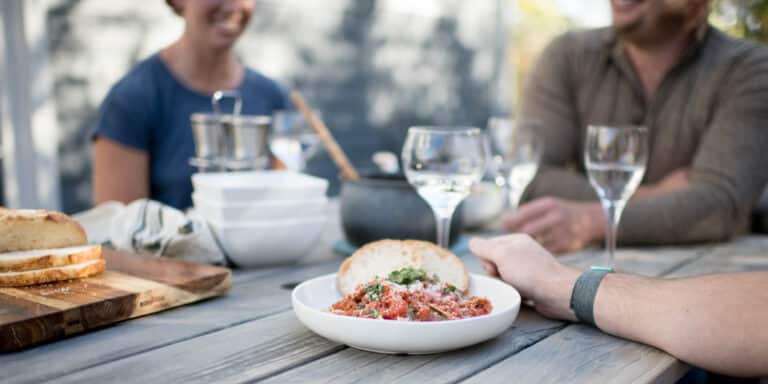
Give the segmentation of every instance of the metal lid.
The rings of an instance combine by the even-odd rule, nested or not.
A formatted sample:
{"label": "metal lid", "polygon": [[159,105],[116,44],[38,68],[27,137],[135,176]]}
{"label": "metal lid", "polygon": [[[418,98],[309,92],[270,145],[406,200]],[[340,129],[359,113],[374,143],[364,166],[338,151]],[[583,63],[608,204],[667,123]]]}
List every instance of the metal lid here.
{"label": "metal lid", "polygon": [[272,120],[271,116],[263,115],[237,115],[237,116],[231,116],[233,124],[245,127],[256,126],[267,126],[271,124]]}

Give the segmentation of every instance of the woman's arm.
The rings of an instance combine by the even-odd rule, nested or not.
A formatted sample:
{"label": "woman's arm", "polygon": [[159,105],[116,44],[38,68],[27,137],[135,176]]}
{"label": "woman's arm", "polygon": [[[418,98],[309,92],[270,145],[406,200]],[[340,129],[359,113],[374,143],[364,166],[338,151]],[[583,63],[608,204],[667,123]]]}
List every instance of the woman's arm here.
{"label": "woman's arm", "polygon": [[98,204],[112,200],[127,203],[140,198],[145,198],[149,196],[149,157],[146,151],[127,146],[108,138],[100,136],[95,139],[93,147],[93,195],[94,203]]}

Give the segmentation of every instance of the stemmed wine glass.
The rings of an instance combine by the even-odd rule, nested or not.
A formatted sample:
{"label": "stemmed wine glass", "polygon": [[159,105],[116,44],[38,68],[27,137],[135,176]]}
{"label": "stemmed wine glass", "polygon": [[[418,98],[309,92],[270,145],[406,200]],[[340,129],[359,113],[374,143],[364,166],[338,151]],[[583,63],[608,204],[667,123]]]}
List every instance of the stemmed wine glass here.
{"label": "stemmed wine glass", "polygon": [[599,196],[605,214],[606,224],[606,248],[608,252],[610,268],[614,267],[618,225],[625,205],[642,180],[646,166],[648,154],[647,129],[641,126],[618,126],[614,127],[589,125],[584,152],[585,163],[590,183]]}
{"label": "stemmed wine glass", "polygon": [[515,121],[507,118],[491,117],[488,122],[488,130],[494,153],[493,159],[496,166],[497,178],[497,183],[504,187],[507,197],[506,207],[516,209],[525,190],[536,174],[538,169],[542,150],[541,142],[538,138],[537,133],[541,125],[538,120],[521,120]]}
{"label": "stemmed wine glass", "polygon": [[472,186],[481,180],[486,167],[486,142],[482,131],[477,128],[449,127],[410,127],[402,152],[402,161],[405,174],[409,182],[432,208],[437,223],[437,244],[444,248],[448,248],[451,218],[457,206],[470,192]]}
{"label": "stemmed wine glass", "polygon": [[[273,154],[290,170],[301,172],[305,167],[308,160],[320,151],[321,145],[320,139],[305,120],[302,114],[296,111],[278,111],[273,114],[272,132],[270,136],[270,148]],[[316,116],[322,118],[319,111],[313,110]]]}

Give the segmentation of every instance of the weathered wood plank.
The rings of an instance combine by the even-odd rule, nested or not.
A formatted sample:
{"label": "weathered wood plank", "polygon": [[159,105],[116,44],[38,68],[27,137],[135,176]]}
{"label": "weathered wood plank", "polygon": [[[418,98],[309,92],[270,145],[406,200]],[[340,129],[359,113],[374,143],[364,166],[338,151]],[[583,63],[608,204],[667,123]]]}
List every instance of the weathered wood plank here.
{"label": "weathered wood plank", "polygon": [[[266,319],[254,321],[186,341],[170,345],[106,364],[109,367],[119,367],[106,370],[134,372],[132,364],[138,364],[150,371],[155,371],[153,367],[158,361],[163,365],[168,365],[167,360],[163,356],[176,356],[173,363],[189,367],[194,366],[195,376],[202,377],[201,382],[214,379],[205,375],[206,370],[215,370],[215,381],[229,381],[227,372],[231,371],[235,381],[244,380],[252,380],[284,369],[283,365],[265,365],[261,368],[243,369],[234,367],[246,360],[252,365],[253,359],[243,358],[240,354],[252,354],[252,344],[243,344],[240,348],[232,344],[238,345],[236,340],[249,338],[241,333],[241,327],[251,327],[251,323],[259,323],[258,327],[267,331],[273,336],[282,341],[285,345],[273,347],[281,355],[285,354],[284,348],[290,350],[297,342],[297,333],[291,333],[283,334],[282,325],[278,326],[273,323],[263,323]],[[521,348],[555,331],[562,324],[542,319],[537,315],[529,311],[524,311],[515,331],[516,341],[507,343],[503,348]],[[234,341],[231,343],[224,342],[221,347],[228,352],[219,359],[212,355],[206,356],[207,365],[196,361],[193,363],[179,357],[193,352],[181,352],[177,350],[188,350],[190,344],[195,345],[203,340],[201,345],[216,344],[205,340],[214,335],[218,339]],[[102,365],[76,373],[73,377],[97,381],[105,378]],[[297,365],[303,363],[306,356],[301,355],[297,357],[283,357],[280,364]],[[162,377],[162,381],[174,381],[174,375],[179,373],[162,368],[158,368],[158,372],[164,372],[168,375]],[[152,381],[159,378],[152,373],[145,377],[143,373],[137,377]],[[312,336],[313,340],[321,340],[328,343],[300,326],[307,334]],[[175,325],[184,324],[184,320],[178,318],[171,322]],[[323,356],[329,353],[325,348],[316,352]],[[290,321],[283,319],[287,323],[296,322],[291,311]],[[266,296],[274,298],[279,295],[264,292]],[[191,381],[189,377],[178,378],[185,382]],[[128,377],[119,377],[121,382],[131,379]],[[305,273],[315,275],[319,271],[310,271]],[[232,292],[236,295],[239,287],[235,287]],[[489,361],[485,358],[479,358],[479,361]],[[150,321],[152,326],[159,321]],[[143,363],[135,363],[136,358]],[[218,301],[223,304],[227,299]],[[269,357],[261,356],[259,358],[267,359]],[[335,344],[334,348],[341,349]],[[285,302],[290,303],[286,297]],[[164,318],[168,316],[157,316]],[[237,350],[242,347],[242,351]]]}
{"label": "weathered wood plank", "polygon": [[478,345],[448,353],[430,355],[410,356],[377,354],[349,348],[267,379],[264,383],[303,383],[310,382],[339,384],[356,382],[377,383],[439,383],[454,382],[479,370],[492,365],[505,357],[523,349],[550,335],[562,327],[563,323],[545,319],[529,309],[524,309],[513,327],[497,338]]}
{"label": "weathered wood plank", "polygon": [[688,367],[671,356],[654,348],[610,336],[590,327],[579,325],[572,325],[529,348],[467,379],[462,383],[518,382],[524,383],[580,383],[673,382],[687,371]]}
{"label": "weathered wood plank", "polygon": [[[161,381],[189,381],[199,376],[211,381],[236,382],[268,377],[270,381],[300,377],[314,381],[323,378],[324,364],[337,364],[341,367],[356,367],[368,373],[356,376],[367,381],[428,381],[441,382],[462,379],[503,359],[515,358],[563,332],[558,332],[518,354],[497,352],[505,348],[516,349],[515,342],[521,343],[518,352],[528,342],[523,338],[509,340],[511,330],[493,341],[454,353],[429,356],[394,356],[371,354],[335,345],[330,349],[316,348],[302,349],[299,355],[291,355],[284,361],[269,361],[263,366],[256,359],[269,358],[269,353],[255,343],[248,348],[248,332],[239,333],[251,326],[268,334],[279,328],[288,333],[275,336],[266,344],[283,354],[289,354],[294,350],[291,344],[298,341],[299,345],[331,343],[304,330],[296,333],[278,324],[270,329],[257,327],[265,321],[285,316],[298,325],[291,312],[280,313],[290,308],[289,291],[280,287],[336,270],[339,261],[324,264],[235,273],[237,283],[228,297],[164,313],[66,341],[37,348],[18,354],[0,356],[0,365],[9,376],[8,382],[37,382],[59,377],[63,380],[92,378],[107,381],[119,380],[100,366],[104,365],[116,370],[143,371],[145,364],[158,356],[163,356],[165,363],[179,368],[162,368]],[[657,275],[683,268],[689,263],[707,257],[708,247],[648,249],[637,250],[638,254],[627,256],[642,274]],[[678,375],[673,365],[663,363],[669,356],[645,346],[618,339],[619,343],[646,348],[656,353],[640,352],[637,364],[653,367],[652,361],[660,364],[650,371],[660,379]],[[565,256],[562,261],[586,267],[601,255],[599,250],[591,250],[579,254]],[[479,264],[474,257],[463,257],[471,272],[481,272]],[[541,339],[558,328],[545,328],[527,335]],[[760,240],[739,245],[756,252],[762,248]],[[209,361],[208,345],[216,344],[215,359]],[[639,353],[624,346],[617,350],[630,356]],[[207,339],[224,332],[234,332],[219,340]],[[186,376],[190,369],[198,374],[194,378]],[[640,372],[640,368],[632,365],[629,372]],[[522,326],[525,314],[525,310],[516,326]],[[469,356],[474,363],[463,365]],[[391,371],[381,372],[386,366],[391,366]],[[446,370],[445,376],[437,375],[440,370]],[[142,377],[156,377],[142,372]],[[255,361],[258,366],[249,370]],[[560,370],[556,365],[549,369]],[[292,374],[304,372],[302,376]]]}
{"label": "weathered wood plank", "polygon": [[295,283],[313,277],[334,271],[339,267],[337,260],[298,268],[287,268],[276,274],[264,276],[255,273],[254,280],[239,281],[227,295],[217,299],[160,313],[152,316],[121,323],[111,327],[56,343],[49,344],[10,354],[0,354],[0,365],[3,369],[3,381],[10,383],[33,383],[42,382],[64,374],[147,351],[286,310],[290,309],[290,290]]}
{"label": "weathered wood plank", "polygon": [[300,324],[292,312],[284,312],[276,315],[245,323],[141,354],[136,355],[51,379],[52,383],[115,382],[123,383],[228,383],[259,379],[338,351],[345,347],[315,335]]}
{"label": "weathered wood plank", "polygon": [[733,272],[763,270],[768,270],[768,236],[751,236],[738,239],[734,242],[713,247],[712,251],[694,262],[682,266],[668,275],[670,277],[680,277],[697,275],[720,272]]}
{"label": "weathered wood plank", "polygon": [[[678,247],[628,248],[619,248],[616,255],[616,270],[649,276],[656,276],[663,275],[711,252],[713,248],[711,245],[698,245],[700,246]],[[560,261],[568,265],[583,269],[587,268],[593,265],[607,265],[607,255],[603,249],[592,248],[585,251],[561,256]]]}

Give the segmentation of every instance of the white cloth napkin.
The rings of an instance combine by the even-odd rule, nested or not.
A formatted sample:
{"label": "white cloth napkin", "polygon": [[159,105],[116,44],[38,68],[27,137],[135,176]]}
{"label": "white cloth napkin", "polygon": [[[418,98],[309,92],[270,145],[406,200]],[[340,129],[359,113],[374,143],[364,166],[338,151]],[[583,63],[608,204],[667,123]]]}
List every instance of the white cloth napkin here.
{"label": "white cloth napkin", "polygon": [[207,223],[193,212],[188,214],[153,200],[141,199],[126,205],[115,202],[102,204],[90,210],[73,216],[85,228],[91,242],[109,242],[117,249],[179,258],[199,263],[226,264],[226,259]]}

